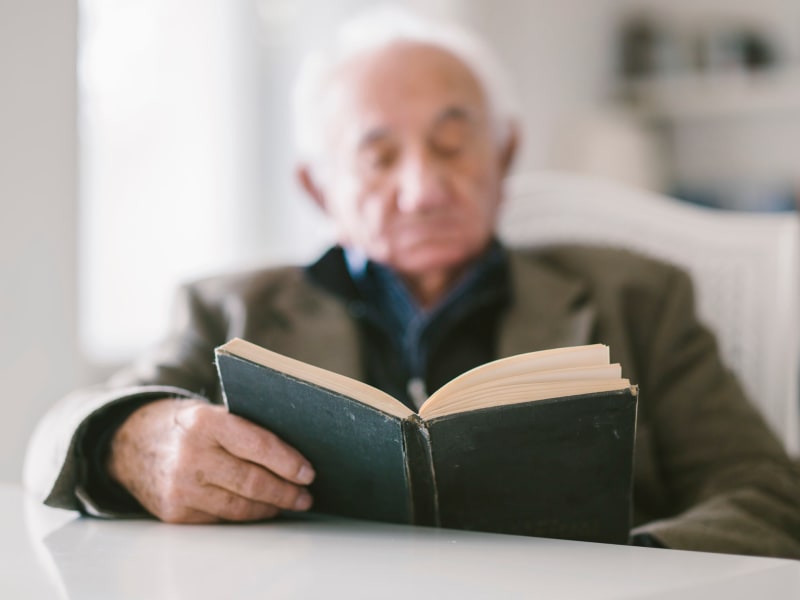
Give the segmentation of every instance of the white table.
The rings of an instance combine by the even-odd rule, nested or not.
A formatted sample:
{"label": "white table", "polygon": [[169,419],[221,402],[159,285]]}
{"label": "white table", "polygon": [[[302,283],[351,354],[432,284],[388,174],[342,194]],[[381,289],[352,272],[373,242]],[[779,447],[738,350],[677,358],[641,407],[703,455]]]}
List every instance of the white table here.
{"label": "white table", "polygon": [[18,487],[0,484],[0,598],[192,599],[265,598],[482,598],[679,599],[800,599],[800,561],[766,559],[420,528],[324,518],[248,525],[182,526],[146,521],[103,521],[77,518],[69,513],[35,506]]}

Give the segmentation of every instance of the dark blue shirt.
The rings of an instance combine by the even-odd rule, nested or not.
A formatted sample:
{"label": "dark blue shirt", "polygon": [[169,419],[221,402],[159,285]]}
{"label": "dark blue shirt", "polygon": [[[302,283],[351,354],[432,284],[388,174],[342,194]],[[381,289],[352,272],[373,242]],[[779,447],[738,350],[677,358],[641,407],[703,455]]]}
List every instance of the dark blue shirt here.
{"label": "dark blue shirt", "polygon": [[[357,251],[334,249],[308,270],[312,278],[344,299],[351,314],[359,323],[367,382],[386,391],[413,408],[418,408],[425,397],[462,372],[496,358],[496,334],[500,316],[510,302],[511,290],[507,252],[497,243],[493,243],[464,274],[460,280],[441,302],[430,310],[425,310],[418,305],[403,282],[391,269],[367,259]],[[351,280],[350,286],[334,285],[344,276]],[[314,277],[322,271],[329,276],[338,271],[334,277]]]}

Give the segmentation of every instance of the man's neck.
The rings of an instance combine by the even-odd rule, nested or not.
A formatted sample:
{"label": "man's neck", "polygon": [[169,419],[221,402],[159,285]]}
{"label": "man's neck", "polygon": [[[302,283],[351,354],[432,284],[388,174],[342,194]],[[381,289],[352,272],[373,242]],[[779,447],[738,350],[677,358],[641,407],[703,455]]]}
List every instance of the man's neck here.
{"label": "man's neck", "polygon": [[441,302],[455,286],[461,278],[470,265],[463,265],[457,269],[449,269],[427,273],[425,275],[416,277],[400,275],[409,292],[419,306],[424,310],[430,310]]}
{"label": "man's neck", "polygon": [[[420,308],[425,311],[431,310],[444,301],[447,297],[459,284],[474,265],[482,260],[496,243],[491,241],[483,251],[471,259],[464,262],[456,268],[446,268],[429,271],[422,275],[413,275],[392,270],[385,266],[380,268],[388,269],[394,276],[400,280],[413,301]],[[362,277],[370,261],[360,249],[350,247],[343,250],[347,268],[351,276],[357,279]],[[372,263],[379,267],[380,263]]]}

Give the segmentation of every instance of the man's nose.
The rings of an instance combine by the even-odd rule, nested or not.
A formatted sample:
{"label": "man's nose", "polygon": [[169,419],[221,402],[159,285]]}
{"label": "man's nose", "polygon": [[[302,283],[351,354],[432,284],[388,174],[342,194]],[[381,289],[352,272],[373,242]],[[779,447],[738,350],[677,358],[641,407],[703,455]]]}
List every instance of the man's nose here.
{"label": "man's nose", "polygon": [[448,201],[445,173],[438,164],[430,158],[417,158],[406,161],[399,174],[397,185],[397,201],[398,209],[402,212],[424,212],[438,208]]}

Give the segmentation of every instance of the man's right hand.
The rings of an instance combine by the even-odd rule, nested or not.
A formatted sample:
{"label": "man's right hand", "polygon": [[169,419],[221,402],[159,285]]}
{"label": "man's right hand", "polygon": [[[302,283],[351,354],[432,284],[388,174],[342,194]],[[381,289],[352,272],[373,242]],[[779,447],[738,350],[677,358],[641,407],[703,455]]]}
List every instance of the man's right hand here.
{"label": "man's right hand", "polygon": [[282,509],[301,511],[311,507],[312,499],[305,486],[314,479],[314,470],[303,456],[272,433],[228,412],[222,407],[191,400],[165,399],[148,404],[138,409],[124,422],[112,440],[108,469],[111,476],[131,492],[144,508],[163,521],[181,523],[206,523],[222,521],[249,521],[273,518]]}

